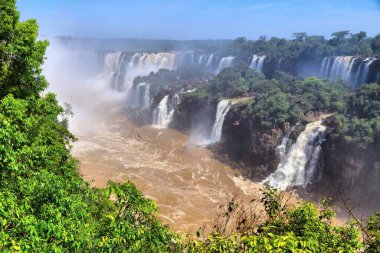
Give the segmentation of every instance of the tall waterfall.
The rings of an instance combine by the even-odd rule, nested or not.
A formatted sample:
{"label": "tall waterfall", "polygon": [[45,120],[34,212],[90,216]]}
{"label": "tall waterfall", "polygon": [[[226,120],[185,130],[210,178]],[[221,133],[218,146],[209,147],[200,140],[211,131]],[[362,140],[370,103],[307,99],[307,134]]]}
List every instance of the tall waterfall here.
{"label": "tall waterfall", "polygon": [[173,118],[174,111],[176,106],[179,104],[180,100],[179,96],[176,92],[169,100],[169,95],[166,95],[160,102],[158,106],[158,107],[153,110],[153,123],[152,125],[158,128],[164,128],[168,127]]}
{"label": "tall waterfall", "polygon": [[258,72],[263,72],[263,65],[266,58],[266,56],[261,56],[253,55],[252,58],[251,65],[250,63],[250,68],[251,68]]}
{"label": "tall waterfall", "polygon": [[371,66],[377,59],[372,57],[363,59],[359,57],[351,56],[339,56],[337,57],[325,57],[322,62],[319,75],[320,77],[329,79],[336,82],[341,81],[345,82],[350,85],[351,88],[355,89],[368,82],[371,81],[369,75]]}
{"label": "tall waterfall", "polygon": [[200,65],[212,71],[217,73],[226,67],[230,66],[234,57],[230,56],[221,58],[216,56],[213,54],[197,54],[190,52],[169,52],[147,53],[138,53],[116,52],[106,54],[104,64],[103,76],[112,88],[121,91],[127,91],[127,94],[132,88],[134,78],[138,76],[145,76],[152,72],[156,72],[160,69],[174,70],[180,67]]}
{"label": "tall waterfall", "polygon": [[[326,127],[322,125],[322,120],[321,120],[307,124],[305,129],[297,139],[296,143],[293,144],[288,152],[281,160],[276,171],[269,176],[264,182],[268,183],[272,187],[284,190],[291,186],[302,186],[304,187],[313,182],[318,178],[318,162],[321,150],[320,146],[324,140],[325,136]],[[284,139],[280,146],[284,144]]]}
{"label": "tall waterfall", "polygon": [[220,141],[222,133],[222,129],[225,117],[229,110],[231,106],[231,102],[228,100],[222,100],[218,103],[217,108],[216,117],[211,134],[210,142],[213,143]]}
{"label": "tall waterfall", "polygon": [[134,101],[135,99],[133,106],[140,109],[147,109],[149,108],[151,103],[150,94],[150,85],[151,84],[143,82],[145,83],[140,83],[135,87],[134,94]]}

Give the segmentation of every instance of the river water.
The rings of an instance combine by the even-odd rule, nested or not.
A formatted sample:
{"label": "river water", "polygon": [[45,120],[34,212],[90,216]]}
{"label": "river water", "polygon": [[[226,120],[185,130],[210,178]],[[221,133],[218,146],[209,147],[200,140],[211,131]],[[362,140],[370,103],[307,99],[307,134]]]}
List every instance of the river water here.
{"label": "river water", "polygon": [[189,137],[173,129],[157,129],[150,126],[136,127],[123,112],[122,108],[107,105],[95,108],[98,115],[102,115],[101,120],[84,129],[74,131],[79,141],[74,143],[73,154],[80,162],[80,172],[87,181],[93,181],[93,185],[97,187],[104,187],[109,179],[120,183],[130,179],[149,198],[154,200],[158,205],[160,212],[160,217],[174,229],[183,232],[195,232],[205,223],[211,224],[217,213],[218,206],[234,194],[243,199],[250,200],[259,196],[259,189],[261,185],[244,179],[240,176],[239,172],[214,159],[212,154],[209,150],[189,144]]}
{"label": "river water", "polygon": [[125,93],[115,91],[106,83],[102,77],[88,70],[95,61],[92,53],[88,55],[81,52],[73,52],[49,46],[48,54],[48,60],[44,66],[44,73],[50,84],[49,90],[56,93],[61,104],[68,102],[72,107],[74,118],[70,119],[69,129],[78,139],[73,145],[72,153],[80,162],[80,173],[96,187],[104,187],[108,180],[123,182],[129,180],[136,184],[148,198],[153,199],[158,205],[160,212],[160,217],[174,229],[183,232],[195,232],[205,223],[211,224],[217,214],[218,206],[224,203],[231,195],[236,194],[242,199],[249,200],[253,198],[258,198],[260,184],[243,179],[238,172],[213,158],[213,154],[206,149],[189,144],[189,137],[177,131],[170,129],[158,129],[148,126],[137,128],[128,118],[122,109],[128,100]]}

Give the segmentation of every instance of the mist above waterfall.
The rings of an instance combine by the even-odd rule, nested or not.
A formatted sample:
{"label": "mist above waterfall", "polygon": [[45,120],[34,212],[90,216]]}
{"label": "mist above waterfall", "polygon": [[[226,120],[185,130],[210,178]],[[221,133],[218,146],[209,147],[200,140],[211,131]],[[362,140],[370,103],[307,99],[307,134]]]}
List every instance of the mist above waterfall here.
{"label": "mist above waterfall", "polygon": [[106,82],[101,78],[100,74],[103,67],[103,54],[95,51],[85,50],[71,50],[51,42],[46,54],[47,60],[43,67],[43,72],[49,83],[48,91],[56,93],[60,104],[69,103],[72,107],[74,117],[70,120],[69,129],[75,133],[94,130],[102,123],[102,114],[97,112],[97,108],[99,108],[104,104],[113,104],[113,107],[120,107],[125,101],[125,94],[116,91],[110,88]]}

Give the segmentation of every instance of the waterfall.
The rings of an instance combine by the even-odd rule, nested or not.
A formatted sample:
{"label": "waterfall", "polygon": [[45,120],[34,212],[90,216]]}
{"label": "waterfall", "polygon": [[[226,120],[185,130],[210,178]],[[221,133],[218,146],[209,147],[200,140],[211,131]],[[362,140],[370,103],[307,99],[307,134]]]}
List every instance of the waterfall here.
{"label": "waterfall", "polygon": [[332,67],[330,75],[330,79],[336,82],[339,81],[348,81],[350,80],[350,76],[352,72],[352,67],[354,62],[356,58],[351,56],[340,56],[335,58]]}
{"label": "waterfall", "polygon": [[329,79],[335,82],[342,81],[346,83],[353,89],[359,88],[362,84],[368,83],[369,79],[369,74],[371,65],[376,61],[376,58],[365,58],[364,60],[359,57],[349,56],[339,56],[337,57],[325,57],[322,62],[319,74],[320,77]]}
{"label": "waterfall", "polygon": [[132,55],[127,53],[110,53],[105,56],[105,65],[103,73],[110,86],[120,91],[127,91],[127,93],[132,89],[134,77],[147,75],[151,72],[156,72],[160,69],[163,68],[171,70],[175,69],[176,65],[176,53],[136,53]]}
{"label": "waterfall", "polygon": [[280,161],[282,162],[285,158],[286,157],[287,145],[289,140],[290,132],[288,132],[283,138],[281,143],[280,145],[276,147],[276,151],[279,153],[280,157]]}
{"label": "waterfall", "polygon": [[298,123],[292,127],[285,135],[282,140],[282,141],[279,146],[276,147],[276,150],[280,156],[280,162],[282,163],[286,157],[288,147],[291,143],[291,141],[289,139],[290,135],[294,130],[300,123]]}
{"label": "waterfall", "polygon": [[109,53],[105,55],[103,74],[104,78],[111,87],[119,91],[125,91],[128,93],[132,90],[134,78],[138,76],[146,76],[152,72],[156,72],[160,69],[176,70],[180,67],[198,65],[207,68],[213,72],[216,73],[225,68],[231,66],[234,56],[219,58],[213,54],[195,54],[191,52],[169,52],[147,53],[135,53],[117,52],[115,53]]}
{"label": "waterfall", "polygon": [[330,66],[331,58],[329,57],[324,57],[324,59],[323,59],[319,74],[320,77],[324,78],[328,78],[330,73]]}
{"label": "waterfall", "polygon": [[120,57],[121,59],[121,53],[119,52],[117,53],[110,53],[105,56],[104,65],[104,75],[107,82],[111,84],[112,88],[116,89],[115,88],[115,81],[117,74],[118,76]]}
{"label": "waterfall", "polygon": [[166,95],[160,102],[158,106],[158,107],[153,110],[153,123],[152,125],[157,128],[164,128],[168,127],[172,120],[173,119],[174,111],[176,107],[179,103],[180,102],[180,98],[178,94],[176,92],[169,100],[169,95]]}
{"label": "waterfall", "polygon": [[368,81],[370,67],[372,64],[376,59],[377,58],[367,58],[363,61],[362,66],[363,64],[363,70],[361,74],[360,81],[358,82],[363,83],[367,83]]}
{"label": "waterfall", "polygon": [[235,57],[233,56],[229,56],[227,57],[223,57],[220,61],[217,71],[218,72],[219,72],[225,68],[231,67],[232,65],[232,63]]}
{"label": "waterfall", "polygon": [[[296,143],[293,144],[288,152],[281,160],[276,171],[269,176],[264,182],[270,186],[281,190],[285,190],[291,186],[302,186],[304,187],[318,179],[318,162],[321,150],[320,146],[324,140],[324,136],[326,127],[322,125],[322,120],[321,120],[307,124],[305,129],[297,139]],[[283,143],[279,146],[283,145]]]}
{"label": "waterfall", "polygon": [[253,69],[258,72],[263,72],[263,65],[266,58],[266,56],[260,56],[254,55],[253,54],[251,63],[249,67]]}
{"label": "waterfall", "polygon": [[228,100],[222,100],[218,103],[217,108],[216,117],[211,134],[210,143],[214,143],[220,141],[222,133],[222,129],[225,117],[231,106],[231,102]]}
{"label": "waterfall", "polygon": [[214,55],[212,54],[208,57],[207,64],[206,66],[209,68],[213,67],[212,66]]}
{"label": "waterfall", "polygon": [[149,109],[150,105],[150,85],[151,84],[143,82],[145,83],[140,83],[135,87],[134,96],[135,101],[133,105],[133,107],[140,109]]}

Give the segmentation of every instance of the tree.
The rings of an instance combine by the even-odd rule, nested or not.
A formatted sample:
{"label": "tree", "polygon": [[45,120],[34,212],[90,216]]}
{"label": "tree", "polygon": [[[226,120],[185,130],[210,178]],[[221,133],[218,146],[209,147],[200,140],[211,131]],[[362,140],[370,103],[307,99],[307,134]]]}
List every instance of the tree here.
{"label": "tree", "polygon": [[[41,73],[41,67],[47,42],[36,41],[38,27],[34,20],[19,22],[19,16],[14,0],[0,0],[0,64],[0,184],[0,252],[20,251],[25,252],[115,252],[179,252],[181,247],[178,236],[167,227],[156,217],[157,207],[152,201],[145,199],[132,183],[118,184],[110,183],[106,189],[93,189],[82,179],[77,170],[77,161],[70,155],[70,143],[76,139],[66,128],[65,119],[70,113],[70,107],[66,111],[59,106],[54,94],[39,95],[47,85]],[[111,195],[116,197],[116,201],[111,199]],[[61,114],[63,122],[58,120]]]}
{"label": "tree", "polygon": [[15,97],[20,98],[31,96],[38,97],[40,92],[47,87],[47,83],[45,79],[41,74],[41,66],[44,60],[44,56],[45,50],[48,44],[46,41],[36,41],[38,33],[38,26],[36,20],[28,20],[24,22],[18,22],[19,17],[19,13],[15,7],[15,0],[0,0],[0,61],[2,62],[0,72],[0,99],[4,97],[7,93],[12,93]]}
{"label": "tree", "polygon": [[337,32],[332,33],[332,35],[331,36],[339,42],[343,42],[347,37],[349,35],[349,31],[341,31]]}
{"label": "tree", "polygon": [[351,37],[355,40],[360,42],[361,41],[367,38],[367,36],[366,32],[362,31],[356,34],[352,34]]}
{"label": "tree", "polygon": [[307,33],[303,32],[299,32],[301,33],[294,33],[293,36],[296,40],[300,41],[304,41],[307,37]]}
{"label": "tree", "polygon": [[[205,240],[201,238],[196,238],[189,242],[189,252],[285,252],[357,252],[361,247],[358,230],[352,226],[336,227],[332,225],[332,218],[334,214],[328,201],[324,200],[322,210],[318,211],[316,207],[310,203],[303,203],[294,207],[289,206],[283,203],[284,201],[279,192],[272,189],[263,189],[263,198],[259,201],[264,206],[265,216],[258,220],[254,220],[259,216],[254,210],[242,207],[236,202],[229,202],[227,211],[223,214],[231,216],[235,213],[234,219],[229,220],[237,220],[235,233],[231,236],[226,238],[223,230],[217,230],[210,234]],[[219,228],[218,223],[214,227]],[[243,230],[239,229],[244,226]]]}
{"label": "tree", "polygon": [[374,53],[379,57],[380,57],[380,34],[376,35],[371,41],[371,47]]}

